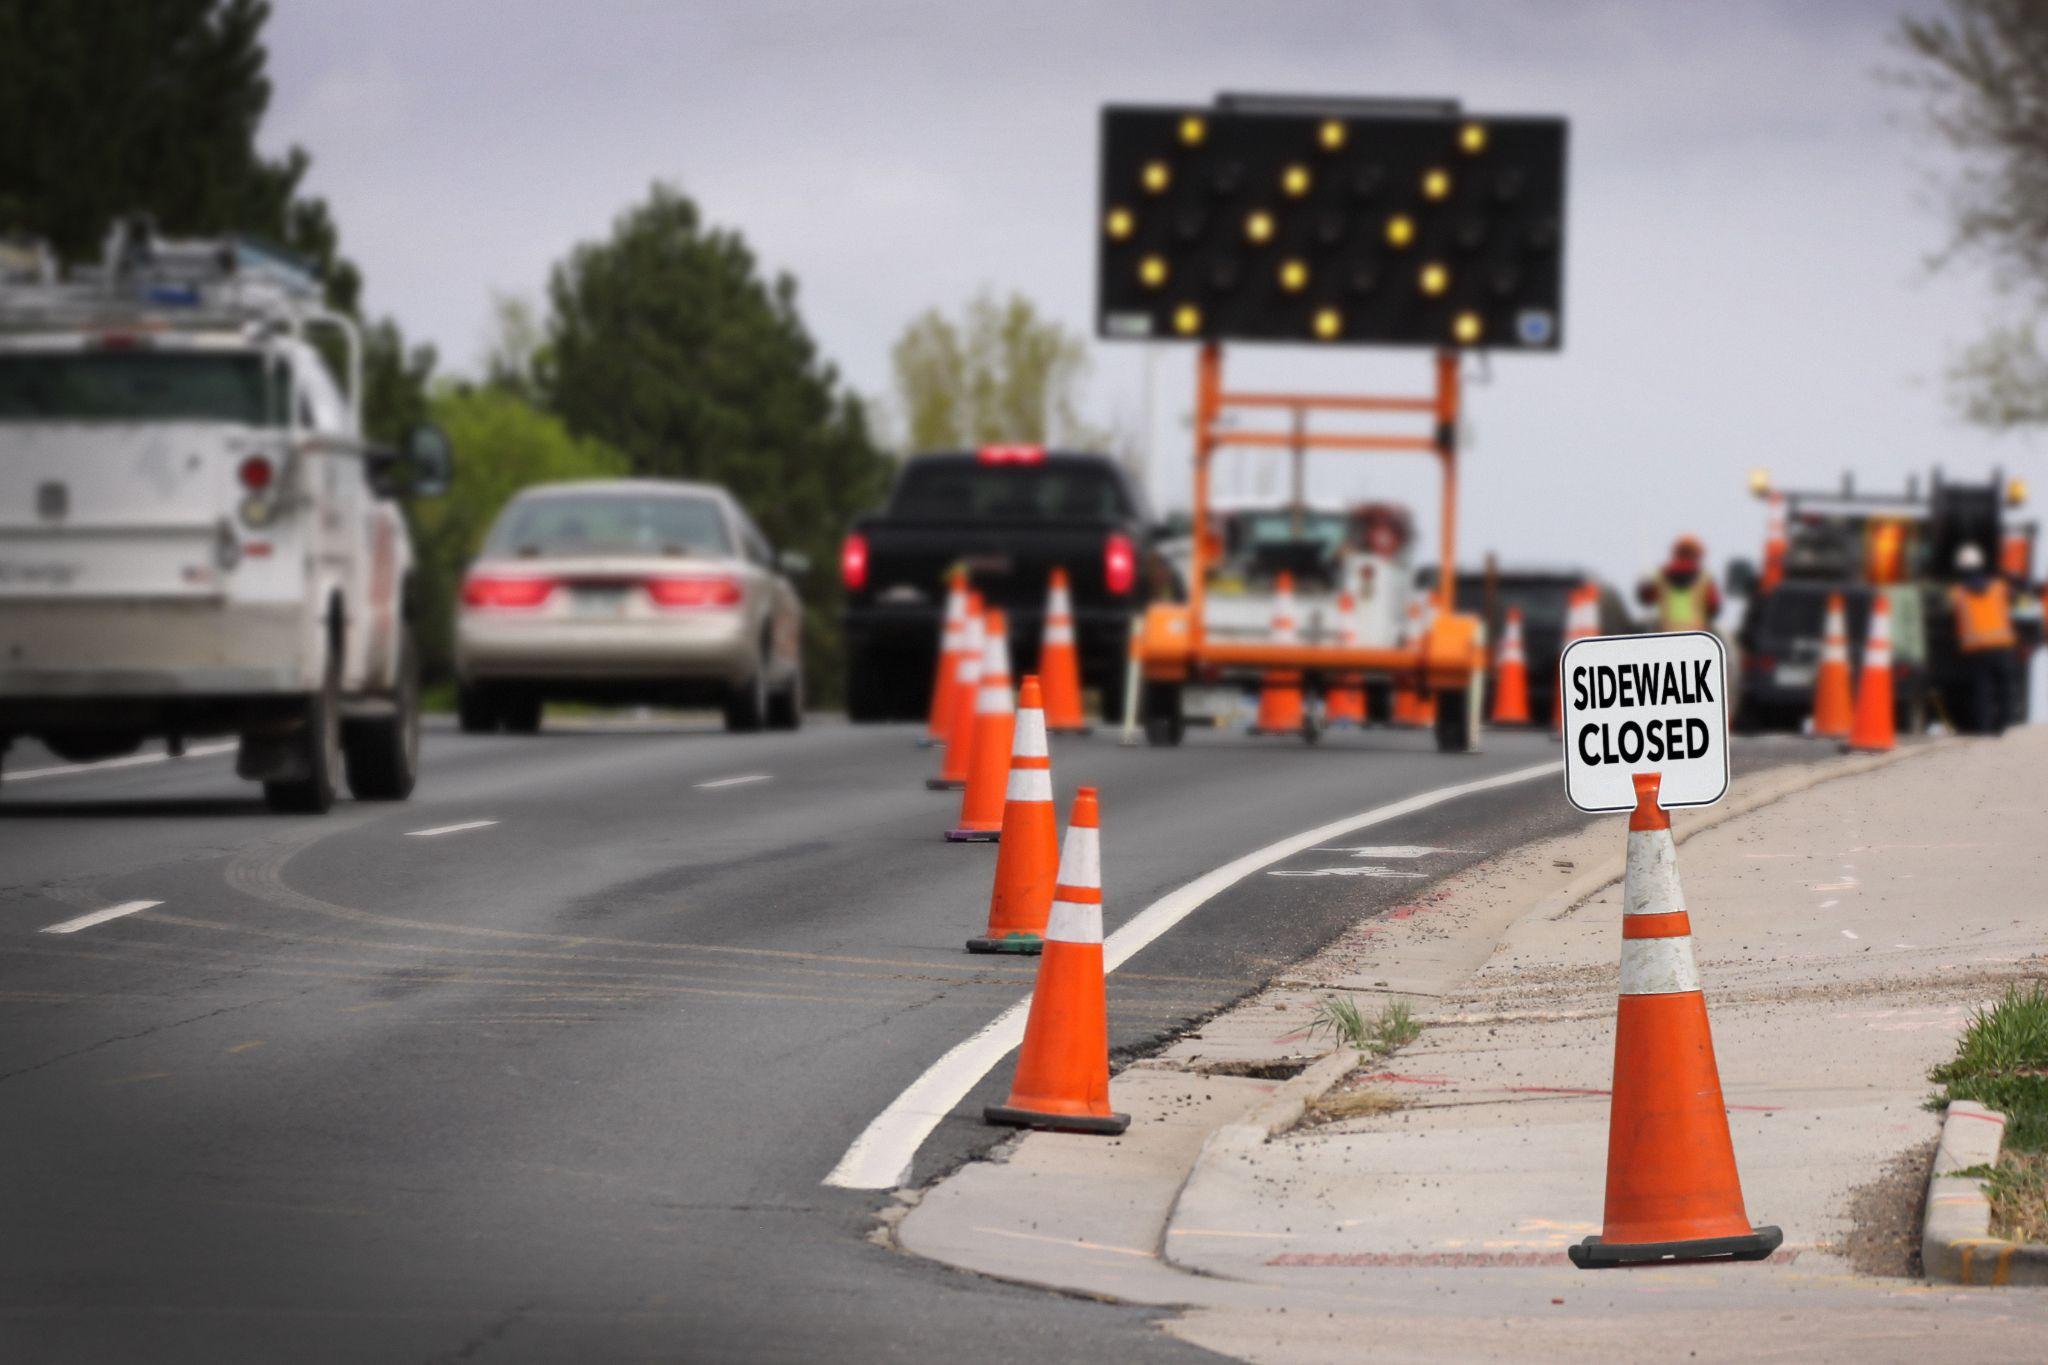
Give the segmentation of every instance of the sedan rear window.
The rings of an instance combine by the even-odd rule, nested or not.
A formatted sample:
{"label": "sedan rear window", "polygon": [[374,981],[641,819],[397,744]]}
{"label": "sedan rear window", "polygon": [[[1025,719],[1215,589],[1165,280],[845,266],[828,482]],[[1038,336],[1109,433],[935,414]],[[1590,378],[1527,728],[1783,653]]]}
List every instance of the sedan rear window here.
{"label": "sedan rear window", "polygon": [[902,472],[888,511],[898,519],[941,521],[1118,521],[1130,515],[1118,482],[1108,470],[1081,462],[1028,465],[983,464],[972,460],[943,458],[912,461]]}
{"label": "sedan rear window", "polygon": [[497,557],[552,557],[605,554],[726,556],[732,551],[721,507],[708,498],[635,494],[551,494],[517,500],[502,513],[486,542],[485,553]]}

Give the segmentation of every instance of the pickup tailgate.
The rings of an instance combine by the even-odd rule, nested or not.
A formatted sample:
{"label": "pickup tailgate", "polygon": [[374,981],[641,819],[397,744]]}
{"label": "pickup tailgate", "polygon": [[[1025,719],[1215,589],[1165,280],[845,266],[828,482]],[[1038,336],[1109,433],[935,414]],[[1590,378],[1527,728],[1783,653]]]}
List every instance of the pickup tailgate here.
{"label": "pickup tailgate", "polygon": [[896,603],[927,602],[936,606],[943,598],[948,573],[957,565],[967,567],[974,587],[989,604],[1015,613],[1034,614],[1042,610],[1052,569],[1065,567],[1076,604],[1102,605],[1108,598],[1104,578],[1104,543],[1119,529],[1111,524],[1049,526],[1039,522],[980,521],[956,525],[883,521],[866,526],[870,593],[876,601]]}

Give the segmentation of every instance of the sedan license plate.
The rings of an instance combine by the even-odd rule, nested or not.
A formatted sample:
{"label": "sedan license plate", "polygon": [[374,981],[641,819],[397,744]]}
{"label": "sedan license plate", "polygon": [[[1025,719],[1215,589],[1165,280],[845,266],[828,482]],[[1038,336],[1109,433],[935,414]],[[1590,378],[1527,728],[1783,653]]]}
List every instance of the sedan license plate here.
{"label": "sedan license plate", "polygon": [[579,618],[611,618],[623,614],[626,596],[624,587],[605,586],[601,587],[578,587],[573,590],[570,598],[571,614]]}
{"label": "sedan license plate", "polygon": [[1808,664],[1781,664],[1774,671],[1774,680],[1777,685],[1785,687],[1805,687],[1813,684],[1816,674],[1816,666]]}

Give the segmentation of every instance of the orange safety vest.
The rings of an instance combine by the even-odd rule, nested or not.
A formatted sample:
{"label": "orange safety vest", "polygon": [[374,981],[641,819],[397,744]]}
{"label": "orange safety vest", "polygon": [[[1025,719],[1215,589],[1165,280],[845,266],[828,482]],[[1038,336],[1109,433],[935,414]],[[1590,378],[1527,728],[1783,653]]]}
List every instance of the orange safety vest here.
{"label": "orange safety vest", "polygon": [[1984,591],[1972,593],[1960,585],[1951,590],[1951,600],[1955,614],[1959,646],[1966,654],[2015,647],[2016,639],[2010,612],[2008,587],[2003,580],[1992,579]]}

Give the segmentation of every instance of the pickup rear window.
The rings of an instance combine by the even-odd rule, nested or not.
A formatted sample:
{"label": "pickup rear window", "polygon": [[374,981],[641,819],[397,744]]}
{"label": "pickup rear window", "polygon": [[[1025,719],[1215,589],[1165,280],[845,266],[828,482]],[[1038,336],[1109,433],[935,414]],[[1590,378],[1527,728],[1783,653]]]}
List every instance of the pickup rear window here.
{"label": "pickup rear window", "polygon": [[256,354],[149,351],[33,353],[0,353],[0,421],[196,421],[258,426],[284,426],[287,409],[287,384],[271,379],[262,356]]}
{"label": "pickup rear window", "polygon": [[1131,515],[1118,481],[1109,470],[1093,465],[1061,462],[1036,465],[990,465],[948,458],[912,461],[901,474],[887,513],[896,519],[933,521],[1119,521]]}

